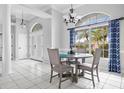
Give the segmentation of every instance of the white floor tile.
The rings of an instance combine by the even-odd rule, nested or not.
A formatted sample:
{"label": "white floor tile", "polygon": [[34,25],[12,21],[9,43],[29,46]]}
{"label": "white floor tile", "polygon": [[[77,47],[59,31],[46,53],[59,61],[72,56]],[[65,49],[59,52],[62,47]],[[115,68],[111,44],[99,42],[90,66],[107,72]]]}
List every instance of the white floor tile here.
{"label": "white floor tile", "polygon": [[18,88],[16,84],[12,81],[8,81],[10,82],[2,83],[4,84],[0,85],[0,88],[5,89],[17,89]]}
{"label": "white floor tile", "polygon": [[30,81],[34,84],[38,84],[44,81],[45,80],[40,77],[37,78],[33,79]]}
{"label": "white floor tile", "polygon": [[124,79],[121,83],[121,89],[124,89]]}
{"label": "white floor tile", "polygon": [[[50,77],[50,64],[47,64],[50,62],[40,62],[32,60],[18,60],[20,61],[12,62],[12,68],[14,73],[8,75],[3,77],[0,76],[0,88],[5,89],[17,89],[15,88],[24,89],[58,89],[59,79],[60,78],[56,77],[52,79],[52,83],[49,83]],[[94,89],[117,89],[119,88],[124,89],[124,75],[122,75],[110,72],[105,72],[99,71],[100,83],[95,76],[95,83],[96,87]],[[79,78],[78,81],[78,83],[73,83],[69,80],[66,81],[61,84],[61,88],[64,89],[93,89],[93,86],[92,82],[89,80],[83,78]],[[89,75],[85,75],[85,77],[90,78],[92,77]],[[1,68],[1,64],[0,66]]]}
{"label": "white floor tile", "polygon": [[36,85],[34,85],[28,88],[29,89],[40,89],[40,87]]}
{"label": "white floor tile", "polygon": [[22,78],[23,78],[25,77],[19,74],[18,75],[14,75],[10,76],[12,80],[18,80]]}
{"label": "white floor tile", "polygon": [[93,87],[93,83],[92,82],[86,87],[89,89],[102,89],[104,84],[105,83],[99,82],[100,83],[95,83],[95,88]]}
{"label": "white floor tile", "polygon": [[31,81],[29,81],[24,78],[21,79],[13,81],[17,84],[18,87],[22,89],[26,89],[34,85]]}
{"label": "white floor tile", "polygon": [[3,83],[11,82],[13,80],[9,77],[4,77],[0,78],[0,85],[5,84]]}
{"label": "white floor tile", "polygon": [[45,89],[51,86],[52,84],[48,82],[44,81],[45,82],[42,82],[36,85],[38,86],[42,89]]}
{"label": "white floor tile", "polygon": [[71,85],[66,88],[64,89],[81,89],[81,88],[74,85]]}
{"label": "white floor tile", "polygon": [[121,82],[114,81],[110,79],[108,79],[106,83],[107,84],[109,84],[116,87],[120,88],[121,86]]}
{"label": "white floor tile", "polygon": [[106,83],[103,87],[103,89],[118,89],[120,88],[107,84]]}

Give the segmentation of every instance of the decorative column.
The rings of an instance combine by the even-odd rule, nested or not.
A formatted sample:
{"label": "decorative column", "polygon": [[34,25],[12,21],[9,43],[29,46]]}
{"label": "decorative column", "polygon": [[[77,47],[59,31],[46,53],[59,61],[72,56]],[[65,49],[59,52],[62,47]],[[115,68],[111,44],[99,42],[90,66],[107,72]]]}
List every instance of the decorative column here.
{"label": "decorative column", "polygon": [[2,16],[3,15],[2,17],[3,21],[3,51],[2,66],[2,75],[5,75],[11,73],[11,6],[7,4],[5,4],[5,6],[4,4],[2,8],[3,8],[2,14],[3,12]]}
{"label": "decorative column", "polygon": [[63,35],[62,37],[64,28],[63,22],[63,18],[62,13],[60,13],[57,11],[53,9],[52,10],[52,19],[51,23],[52,21],[51,25],[52,31],[51,32],[51,36],[52,48],[62,48],[62,43],[63,45],[62,41]]}

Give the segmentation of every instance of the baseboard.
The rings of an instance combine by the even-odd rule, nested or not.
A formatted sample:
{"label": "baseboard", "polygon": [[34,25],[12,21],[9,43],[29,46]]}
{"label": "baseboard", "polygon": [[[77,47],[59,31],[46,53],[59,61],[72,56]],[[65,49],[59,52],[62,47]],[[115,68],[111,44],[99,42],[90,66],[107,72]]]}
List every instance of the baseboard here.
{"label": "baseboard", "polygon": [[17,60],[24,60],[29,59],[31,58],[24,58],[20,59]]}
{"label": "baseboard", "polygon": [[39,61],[40,62],[44,62],[42,61],[37,59],[29,58],[32,60]]}

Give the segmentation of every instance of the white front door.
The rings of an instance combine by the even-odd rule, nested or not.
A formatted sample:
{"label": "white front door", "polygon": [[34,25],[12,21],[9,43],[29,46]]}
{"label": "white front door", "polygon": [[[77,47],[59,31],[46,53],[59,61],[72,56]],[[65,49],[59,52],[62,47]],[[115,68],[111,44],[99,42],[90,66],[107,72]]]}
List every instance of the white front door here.
{"label": "white front door", "polygon": [[22,33],[20,33],[18,37],[18,59],[22,59],[27,58],[27,35]]}
{"label": "white front door", "polygon": [[31,55],[31,58],[37,60],[42,61],[43,59],[43,34],[42,36],[41,31],[38,35],[38,33],[33,33],[30,38],[31,39],[30,42],[31,46],[30,44],[31,50],[30,48],[31,53],[30,51]]}

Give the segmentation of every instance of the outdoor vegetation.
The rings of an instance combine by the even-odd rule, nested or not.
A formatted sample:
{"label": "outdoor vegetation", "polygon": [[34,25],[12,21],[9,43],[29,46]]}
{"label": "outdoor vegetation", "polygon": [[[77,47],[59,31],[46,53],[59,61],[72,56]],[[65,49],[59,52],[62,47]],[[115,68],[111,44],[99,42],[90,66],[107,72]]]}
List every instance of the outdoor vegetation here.
{"label": "outdoor vegetation", "polygon": [[[89,51],[89,47],[92,47],[91,48],[91,53],[95,53],[94,52],[96,48],[101,48],[102,49],[102,53],[101,56],[104,57],[108,57],[108,39],[107,35],[108,31],[108,26],[103,26],[105,27],[102,27],[92,28],[89,33],[89,30],[88,29],[82,30],[77,32],[76,39],[75,47],[80,48],[86,48],[88,53]],[[89,43],[91,43],[90,46],[89,46]],[[90,37],[89,35],[90,34]]]}

